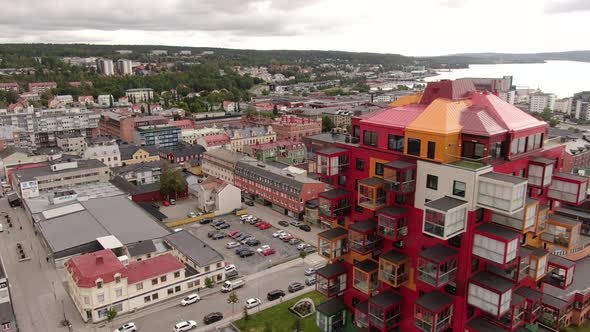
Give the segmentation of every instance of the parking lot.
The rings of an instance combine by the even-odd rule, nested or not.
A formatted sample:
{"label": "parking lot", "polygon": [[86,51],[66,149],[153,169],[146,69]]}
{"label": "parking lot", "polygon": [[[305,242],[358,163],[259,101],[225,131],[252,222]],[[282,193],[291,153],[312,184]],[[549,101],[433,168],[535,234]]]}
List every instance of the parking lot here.
{"label": "parking lot", "polygon": [[192,211],[196,211],[197,202],[195,197],[191,195],[187,197],[179,200],[177,200],[175,205],[163,206],[160,202],[160,211],[167,216],[166,222],[182,219],[187,218],[187,214]]}
{"label": "parking lot", "polygon": [[[276,253],[268,256],[264,256],[256,253],[253,256],[241,258],[235,254],[236,248],[230,249],[226,249],[225,245],[235,240],[228,237],[217,240],[208,239],[207,233],[215,229],[212,225],[202,225],[195,223],[186,228],[199,238],[221,253],[227,262],[235,264],[238,270],[240,275],[247,275],[264,270],[273,265],[280,263],[299,257],[300,253],[297,249],[297,245],[291,245],[282,241],[278,238],[275,238],[271,235],[278,230],[274,227],[265,230],[261,230],[254,226],[247,223],[241,223],[239,217],[235,216],[225,216],[220,219],[225,220],[231,227],[221,231],[227,234],[231,231],[236,230],[242,232],[246,232],[260,241],[260,245],[249,248],[255,251],[262,245],[267,245],[276,250]],[[310,247],[307,252],[315,251],[315,247]]]}

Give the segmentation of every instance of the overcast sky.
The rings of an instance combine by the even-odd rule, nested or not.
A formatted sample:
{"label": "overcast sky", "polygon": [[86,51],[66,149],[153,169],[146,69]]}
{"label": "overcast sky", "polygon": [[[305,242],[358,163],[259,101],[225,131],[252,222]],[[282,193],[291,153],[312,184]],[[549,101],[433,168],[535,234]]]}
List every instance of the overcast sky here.
{"label": "overcast sky", "polygon": [[590,0],[259,0],[0,0],[0,42],[42,42],[63,43],[142,44],[265,49],[314,49],[398,53],[406,55],[437,55],[470,52],[526,52],[559,51],[590,48],[579,36],[589,31],[590,11]]}

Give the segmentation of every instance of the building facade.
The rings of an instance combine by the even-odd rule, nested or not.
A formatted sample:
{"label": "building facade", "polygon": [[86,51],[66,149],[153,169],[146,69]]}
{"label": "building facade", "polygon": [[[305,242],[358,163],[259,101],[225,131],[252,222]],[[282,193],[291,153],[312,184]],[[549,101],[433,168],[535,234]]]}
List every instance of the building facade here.
{"label": "building facade", "polygon": [[290,165],[295,164],[300,164],[306,162],[307,152],[304,142],[296,141],[290,141],[283,140],[274,142],[247,146],[244,149],[244,153],[251,157],[263,162],[268,162],[275,161]]}
{"label": "building facade", "polygon": [[132,61],[127,59],[118,59],[117,62],[117,72],[121,75],[131,75],[133,74]]}
{"label": "building facade", "polygon": [[532,113],[541,113],[546,108],[550,108],[548,109],[554,110],[555,106],[556,97],[554,94],[540,93],[535,93],[530,95],[529,100],[529,111]]}
{"label": "building facade", "polygon": [[148,102],[152,100],[153,100],[153,93],[154,93],[153,89],[149,88],[138,88],[136,89],[130,89],[126,90],[126,95],[129,99],[129,101],[135,104],[135,103]]}
{"label": "building facade", "polygon": [[140,147],[140,146],[128,144],[119,145],[119,149],[121,154],[121,159],[122,165],[129,165],[139,163],[149,162],[161,160],[158,152],[157,147],[147,146]]}
{"label": "building facade", "polygon": [[243,154],[224,149],[214,149],[203,154],[202,165],[202,172],[207,175],[214,177],[231,184],[234,184],[234,176],[236,164],[240,159],[244,158]]}
{"label": "building facade", "polygon": [[177,127],[166,124],[161,125],[153,125],[136,127],[134,135],[134,143],[143,146],[160,146],[164,147],[175,146],[181,141],[181,129]]}
{"label": "building facade", "polygon": [[28,84],[28,91],[32,93],[37,94],[39,95],[48,90],[57,88],[57,83],[55,82],[33,82]]}
{"label": "building facade", "polygon": [[226,134],[230,139],[230,150],[237,152],[242,152],[246,146],[256,144],[260,144],[272,142],[276,140],[277,136],[272,127],[270,126],[267,127],[263,126],[259,126],[255,127],[246,127],[238,129],[230,129],[226,130]]}
{"label": "building facade", "polygon": [[231,184],[211,176],[200,183],[196,183],[190,187],[191,192],[195,195],[197,203],[197,208],[205,213],[209,213],[213,212],[217,215],[227,214],[241,208],[241,193],[240,189]]}
{"label": "building facade", "polygon": [[96,60],[97,68],[97,72],[102,75],[107,76],[111,76],[115,74],[115,70],[113,61],[114,60],[110,59],[101,58]]}
{"label": "building facade", "polygon": [[87,145],[84,151],[83,156],[84,159],[94,159],[99,160],[103,163],[109,167],[118,167],[122,165],[121,156],[120,150],[118,145],[114,139],[101,138],[100,140],[96,140]]}
{"label": "building facade", "polygon": [[79,156],[83,155],[86,148],[86,139],[84,136],[72,135],[58,135],[56,138],[56,146],[66,153],[70,153],[75,154]]}
{"label": "building facade", "polygon": [[159,116],[138,116],[130,112],[118,111],[104,111],[100,113],[100,118],[98,126],[100,134],[103,135],[116,137],[127,143],[134,142],[134,137],[135,129],[142,126],[151,126],[164,125],[168,123],[168,121],[165,117]]}
{"label": "building facade", "polygon": [[300,140],[306,136],[318,134],[322,132],[322,125],[321,121],[298,117],[290,115],[285,115],[271,125],[276,134],[278,139],[285,140]]}

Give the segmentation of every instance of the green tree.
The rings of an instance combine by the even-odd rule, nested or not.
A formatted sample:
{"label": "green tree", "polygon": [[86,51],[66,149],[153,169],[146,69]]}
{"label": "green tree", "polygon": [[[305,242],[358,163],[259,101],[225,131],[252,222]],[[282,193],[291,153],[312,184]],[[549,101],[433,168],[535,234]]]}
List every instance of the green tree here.
{"label": "green tree", "polygon": [[205,286],[208,288],[213,288],[215,284],[215,282],[212,277],[209,277],[205,278]]}
{"label": "green tree", "polygon": [[168,199],[170,196],[173,192],[176,199],[178,192],[184,191],[185,187],[185,182],[184,178],[181,173],[180,169],[176,169],[172,170],[166,161],[163,166],[162,171],[160,178],[160,190]]}
{"label": "green tree", "polygon": [[249,321],[250,320],[250,316],[249,314],[246,306],[244,306],[243,309],[243,318],[245,321]]}
{"label": "green tree", "polygon": [[238,296],[234,291],[229,294],[227,301],[227,303],[232,305],[232,312],[234,312],[235,304],[239,302],[239,300]]}
{"label": "green tree", "polygon": [[549,122],[552,119],[553,115],[551,110],[552,109],[546,108],[539,114],[539,117],[545,121]]}
{"label": "green tree", "polygon": [[268,92],[270,91],[265,89],[263,90],[262,91],[262,95],[267,96],[268,96],[270,92]]}
{"label": "green tree", "polygon": [[246,115],[249,116],[256,116],[257,114],[257,110],[255,106],[249,105],[246,110]]}
{"label": "green tree", "polygon": [[300,251],[299,256],[300,258],[305,259],[307,255],[307,252],[303,250],[304,251]]}
{"label": "green tree", "polygon": [[556,127],[560,122],[559,120],[555,119],[550,119],[549,122],[550,127]]}
{"label": "green tree", "polygon": [[322,119],[322,131],[325,132],[331,131],[334,127],[334,124],[331,118],[327,116],[323,116]]}
{"label": "green tree", "polygon": [[117,311],[114,308],[110,307],[107,311],[106,313],[107,315],[107,319],[110,323],[117,315]]}
{"label": "green tree", "polygon": [[278,115],[278,108],[276,104],[273,106],[273,114],[274,116]]}

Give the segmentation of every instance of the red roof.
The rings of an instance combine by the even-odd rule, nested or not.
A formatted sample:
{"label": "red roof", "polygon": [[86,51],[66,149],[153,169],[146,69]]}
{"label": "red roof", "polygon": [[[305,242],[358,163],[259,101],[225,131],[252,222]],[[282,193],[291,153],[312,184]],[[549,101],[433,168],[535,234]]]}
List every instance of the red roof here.
{"label": "red roof", "polygon": [[28,84],[30,88],[31,87],[36,87],[53,86],[57,86],[57,83],[55,82],[33,82]]}
{"label": "red roof", "polygon": [[462,126],[462,133],[465,134],[477,135],[490,136],[507,132],[507,130],[497,123],[494,119],[488,112],[488,108],[484,106],[471,106],[461,113],[460,123]]}
{"label": "red roof", "polygon": [[542,126],[548,126],[546,122],[539,120],[515,106],[492,94],[486,93],[473,92],[471,95],[472,105],[477,106],[485,106],[490,114],[498,124],[509,130],[522,130]]}
{"label": "red roof", "polygon": [[195,125],[194,125],[193,121],[186,119],[182,119],[184,120],[173,120],[169,121],[169,124],[180,128],[183,129],[194,129]]}
{"label": "red roof", "polygon": [[234,103],[233,101],[225,101],[224,100],[223,105],[226,106],[230,105]]}
{"label": "red roof", "polygon": [[476,87],[471,80],[463,79],[457,80],[442,80],[438,82],[434,82],[428,83],[421,100],[420,103],[428,105],[437,98],[442,98],[454,100],[460,99],[468,97],[468,92],[476,91]]}
{"label": "red roof", "polygon": [[183,269],[184,265],[175,257],[171,254],[166,254],[152,258],[136,262],[131,262],[126,268],[127,284],[131,284],[165,274]]}
{"label": "red roof", "polygon": [[208,146],[225,144],[230,142],[230,139],[228,135],[224,133],[220,133],[220,134],[207,135],[203,137],[205,141]]}
{"label": "red roof", "polygon": [[66,267],[73,277],[78,287],[87,288],[94,287],[97,279],[102,279],[104,283],[113,282],[115,274],[124,272],[125,267],[111,250],[107,249],[72,258],[66,263]]}
{"label": "red roof", "polygon": [[374,112],[365,115],[361,121],[361,123],[365,123],[397,127],[405,129],[412,122],[423,112],[427,105],[415,104],[408,105],[392,108],[388,108]]}

